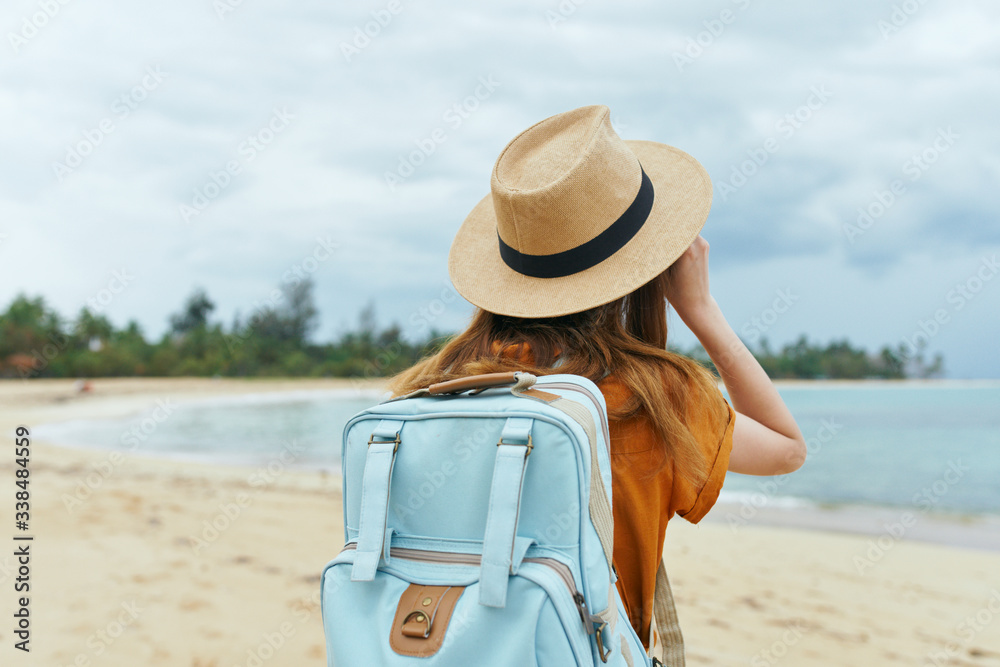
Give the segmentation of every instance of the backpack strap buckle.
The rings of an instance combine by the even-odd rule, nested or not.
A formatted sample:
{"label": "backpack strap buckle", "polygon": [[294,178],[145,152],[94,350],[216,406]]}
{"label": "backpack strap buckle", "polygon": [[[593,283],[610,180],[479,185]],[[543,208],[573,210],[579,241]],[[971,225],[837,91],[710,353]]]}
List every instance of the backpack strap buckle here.
{"label": "backpack strap buckle", "polygon": [[601,622],[598,626],[595,622],[595,637],[599,655],[603,663],[607,663],[608,659],[611,653],[611,649],[605,650],[603,640],[603,632],[607,625],[605,622]]}
{"label": "backpack strap buckle", "polygon": [[531,452],[533,448],[532,439],[530,433],[527,438],[526,446],[524,443],[505,442],[502,435],[500,439],[497,444],[498,447],[504,445],[525,446],[526,450],[525,457],[527,457]]}
{"label": "backpack strap buckle", "polygon": [[376,440],[376,434],[373,433],[368,442],[368,446],[370,449],[372,445],[381,445],[394,444],[393,453],[397,452],[400,441],[400,436],[398,431],[393,440]]}

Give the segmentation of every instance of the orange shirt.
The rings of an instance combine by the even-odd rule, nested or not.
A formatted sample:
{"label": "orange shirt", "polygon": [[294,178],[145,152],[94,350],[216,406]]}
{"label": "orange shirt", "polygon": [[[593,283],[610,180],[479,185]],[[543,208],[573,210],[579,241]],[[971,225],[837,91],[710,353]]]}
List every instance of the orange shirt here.
{"label": "orange shirt", "polygon": [[[655,447],[660,447],[647,415],[641,413],[629,419],[610,422],[613,514],[614,518],[614,564],[619,576],[617,585],[630,621],[643,643],[647,644],[652,617],[656,575],[660,561],[667,523],[676,514],[693,523],[698,523],[716,502],[723,484],[731,452],[735,412],[720,391],[717,402],[707,406],[687,404],[686,423],[696,438],[709,469],[707,481],[700,489],[675,474],[671,460],[651,476],[646,476],[656,465]],[[630,397],[629,389],[611,375],[598,383],[610,409],[619,406]]]}
{"label": "orange shirt", "polygon": [[[613,561],[619,577],[617,585],[631,623],[642,641],[647,644],[652,617],[656,575],[660,561],[667,523],[676,514],[693,523],[698,523],[716,503],[724,481],[732,447],[735,412],[720,391],[712,405],[687,404],[684,419],[698,442],[709,471],[708,479],[700,488],[675,475],[671,458],[657,471],[657,438],[646,414],[641,413],[629,419],[610,421],[614,536]],[[613,375],[597,383],[610,410],[621,406],[630,396],[630,390]],[[528,346],[510,345],[502,353],[531,365],[535,360]]]}

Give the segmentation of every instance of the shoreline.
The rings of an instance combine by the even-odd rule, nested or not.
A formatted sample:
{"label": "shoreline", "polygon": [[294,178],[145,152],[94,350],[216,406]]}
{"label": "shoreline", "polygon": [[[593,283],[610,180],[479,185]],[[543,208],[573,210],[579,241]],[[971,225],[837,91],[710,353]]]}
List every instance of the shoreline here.
{"label": "shoreline", "polygon": [[[339,475],[278,465],[271,468],[116,455],[115,450],[67,447],[31,440],[32,664],[173,667],[213,666],[322,667],[327,664],[319,601],[320,572],[343,543],[341,483]],[[805,667],[828,667],[833,664],[901,666],[919,664],[947,649],[963,664],[987,667],[1000,658],[1000,634],[983,631],[970,639],[955,631],[962,618],[992,611],[993,594],[1000,600],[1000,554],[993,551],[926,543],[905,537],[899,541],[837,531],[825,514],[797,513],[798,527],[767,525],[790,516],[764,507],[735,531],[725,517],[742,506],[723,498],[700,524],[671,520],[664,549],[691,667],[724,667],[752,663],[777,645],[787,654],[782,663]],[[71,381],[0,383],[0,427],[9,443],[16,424],[34,425],[68,419],[122,417],[154,406],[157,400],[200,400],[223,396],[357,388],[343,381],[217,380],[94,380],[92,394],[74,395]],[[8,627],[0,627],[0,664],[22,664]],[[15,600],[12,594],[0,596],[0,614],[13,617]],[[13,501],[0,502],[0,521],[13,526]],[[7,580],[15,558],[0,554],[0,582]],[[0,477],[9,481],[15,466],[12,456],[0,460]],[[377,381],[360,389],[378,391]]]}
{"label": "shoreline", "polygon": [[860,387],[873,388],[898,387],[915,388],[1000,388],[1000,379],[988,378],[963,379],[939,378],[923,378],[890,379],[872,378],[870,379],[775,379],[771,381],[776,387],[803,388],[856,388]]}
{"label": "shoreline", "polygon": [[[84,379],[92,386],[101,386],[102,396],[121,395],[131,389],[156,385],[166,389],[168,394],[185,395],[185,400],[200,400],[211,397],[218,401],[258,395],[262,401],[268,399],[260,395],[284,396],[294,393],[308,394],[324,392],[374,396],[386,391],[385,385],[389,378],[289,377],[209,377],[185,376],[181,377],[101,377]],[[917,378],[891,379],[872,378],[868,379],[771,379],[776,388],[804,389],[893,388],[952,388],[956,389],[973,388],[1000,389],[1000,378]],[[7,397],[18,393],[27,397],[41,397],[59,393],[58,401],[68,401],[89,396],[75,391],[73,386],[80,380],[61,378],[34,378],[26,380],[0,377],[0,396]],[[725,385],[720,378],[718,382],[719,389],[725,392]]]}
{"label": "shoreline", "polygon": [[[702,521],[722,525],[734,532],[747,528],[767,527],[855,536],[876,537],[887,536],[891,538],[964,549],[973,549],[1000,553],[1000,514],[965,512],[945,512],[923,513],[904,506],[866,505],[847,503],[817,503],[809,499],[792,496],[778,496],[768,499],[774,506],[759,506],[729,498],[723,487],[722,495]],[[267,460],[235,460],[223,454],[199,457],[183,454],[170,455],[164,453],[130,452],[126,457],[154,465],[203,466],[230,473],[251,474],[267,464]],[[306,463],[289,463],[286,470],[303,475],[320,475],[340,479],[340,468]],[[83,445],[72,445],[39,439],[37,443],[53,449],[84,454],[106,455],[119,450]],[[913,516],[914,520],[907,519],[901,538],[894,535],[905,516]]]}
{"label": "shoreline", "polygon": [[953,548],[970,549],[1000,553],[1000,514],[954,513],[923,513],[904,507],[847,504],[794,507],[756,507],[750,504],[720,499],[705,517],[704,521],[726,526],[730,531],[736,532],[748,527],[761,526],[883,539],[900,540],[939,545]]}
{"label": "shoreline", "polygon": [[[369,398],[375,403],[384,392],[384,379],[212,378],[109,378],[91,381],[100,384],[100,393],[73,394],[71,380],[41,380],[52,385],[37,393],[35,399],[47,397],[52,408],[67,406],[98,408],[99,416],[75,416],[32,424],[32,429],[77,421],[112,420],[138,416],[148,411],[157,399],[170,401],[174,407],[266,404],[323,397]],[[704,522],[725,525],[732,531],[759,526],[868,537],[886,536],[905,513],[914,515],[915,521],[904,529],[902,539],[945,546],[1000,552],[1000,513],[952,512],[918,513],[907,507],[820,502],[794,496],[772,497],[764,505],[755,505],[740,492],[727,492],[725,488]],[[126,457],[157,464],[206,466],[229,472],[252,472],[267,461],[235,459],[225,453],[199,455],[140,452],[125,453]],[[43,438],[37,442],[53,449],[108,456],[115,448],[74,444]],[[839,380],[776,381],[775,385],[796,387],[834,384],[838,387],[870,386],[869,381]],[[287,469],[303,475],[317,474],[339,478],[339,469],[306,463],[291,463]],[[968,381],[936,380],[875,380],[876,384],[925,386],[958,383],[964,387]],[[9,383],[0,382],[0,398],[8,398]],[[988,386],[1000,386],[1000,380],[987,380]],[[160,391],[148,391],[152,382]],[[8,421],[0,418],[0,428]]]}

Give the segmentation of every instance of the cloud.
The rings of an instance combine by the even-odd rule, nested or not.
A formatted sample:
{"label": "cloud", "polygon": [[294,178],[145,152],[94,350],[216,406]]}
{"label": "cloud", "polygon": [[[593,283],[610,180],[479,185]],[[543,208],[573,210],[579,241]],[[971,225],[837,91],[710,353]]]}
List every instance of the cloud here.
{"label": "cloud", "polygon": [[[705,234],[712,242],[713,265],[729,273],[767,265],[775,275],[814,257],[835,282],[860,270],[874,284],[915,268],[911,259],[935,250],[973,261],[987,246],[1000,244],[995,184],[1000,173],[1000,132],[990,111],[1000,104],[1000,8],[985,2],[925,3],[913,14],[893,17],[893,4],[852,1],[839,4],[718,0],[706,3],[509,2],[487,5],[401,2],[399,13],[388,12],[388,4],[229,2],[230,12],[202,0],[150,6],[111,0],[67,4],[15,52],[9,40],[38,9],[36,2],[18,0],[0,18],[7,39],[0,60],[0,122],[9,130],[0,141],[0,234],[0,302],[23,290],[47,295],[65,314],[74,313],[120,266],[132,267],[138,279],[107,311],[118,323],[135,316],[155,335],[194,285],[205,285],[227,319],[260,298],[325,234],[337,240],[342,251],[316,273],[326,336],[345,325],[370,298],[385,320],[406,320],[420,304],[433,302],[447,283],[446,258],[452,237],[465,215],[488,190],[493,161],[512,136],[546,116],[586,104],[607,103],[622,137],[659,140],[697,156],[714,180],[716,196]],[[852,244],[844,231],[895,180],[904,180],[907,190]],[[913,181],[906,166],[950,126],[961,137]],[[287,109],[295,118],[248,159],[247,138],[263,138],[276,109]],[[771,291],[747,280],[727,287],[740,302]],[[52,165],[83,149],[89,152],[61,182]],[[469,309],[454,302],[436,322],[460,327]],[[763,149],[768,156],[738,188],[731,179]],[[131,99],[152,66],[165,71],[163,82]],[[191,206],[200,192],[209,205],[185,222],[180,206]],[[88,148],[88,139],[109,118],[115,129]],[[235,160],[240,172],[219,176]],[[120,115],[122,96],[135,107]]]}

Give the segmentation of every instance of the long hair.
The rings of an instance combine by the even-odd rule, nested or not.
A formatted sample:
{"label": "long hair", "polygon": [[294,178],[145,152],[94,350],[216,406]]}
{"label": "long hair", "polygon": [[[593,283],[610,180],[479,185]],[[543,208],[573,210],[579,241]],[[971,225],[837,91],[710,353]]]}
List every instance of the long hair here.
{"label": "long hair", "polygon": [[[688,357],[667,350],[666,292],[669,270],[628,295],[604,305],[573,314],[549,318],[528,319],[499,315],[478,308],[468,328],[447,343],[442,349],[392,378],[389,384],[394,396],[402,395],[431,384],[471,375],[519,370],[538,375],[561,373],[581,375],[597,383],[611,373],[631,391],[631,397],[617,409],[608,410],[610,420],[628,419],[645,413],[660,443],[659,468],[672,457],[676,473],[700,484],[707,477],[707,465],[684,418],[687,404],[708,405],[718,391],[717,378],[711,371]],[[501,353],[505,346],[528,344],[534,365]],[[552,368],[558,356],[564,361],[557,367]]]}

